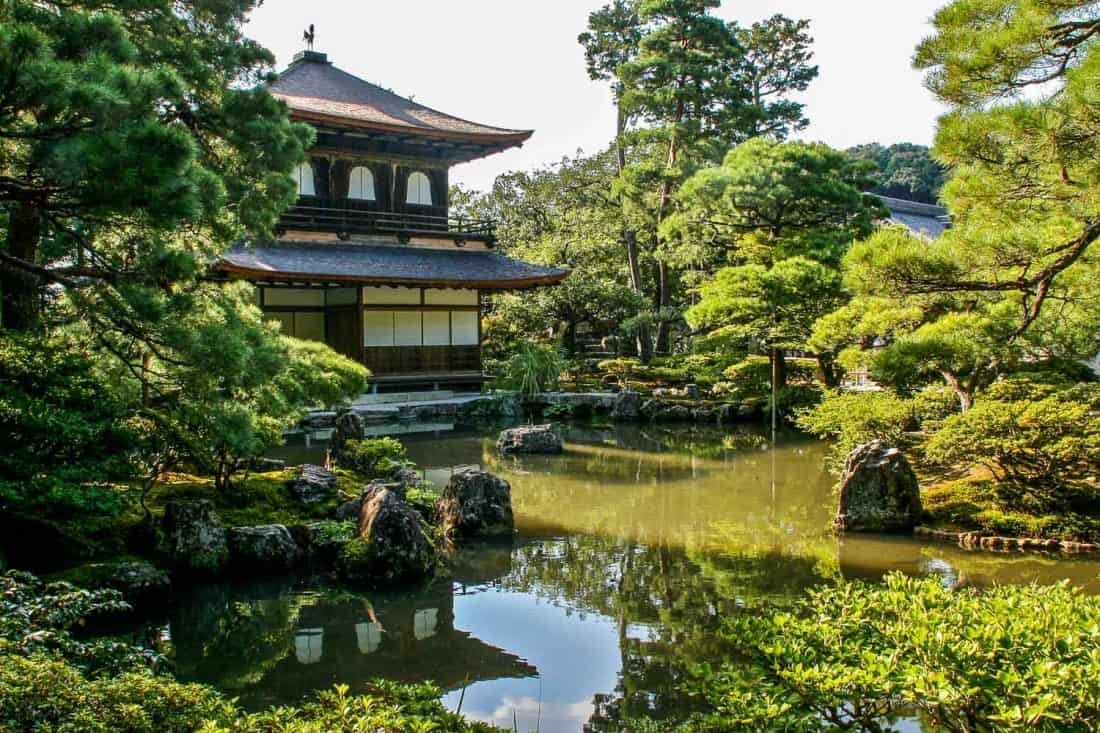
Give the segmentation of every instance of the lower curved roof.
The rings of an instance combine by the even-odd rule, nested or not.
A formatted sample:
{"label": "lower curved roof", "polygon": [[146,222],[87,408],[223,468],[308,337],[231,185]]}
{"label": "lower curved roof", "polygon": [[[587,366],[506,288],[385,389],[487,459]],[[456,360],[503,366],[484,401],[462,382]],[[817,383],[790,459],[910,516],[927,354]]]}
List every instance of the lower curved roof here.
{"label": "lower curved roof", "polygon": [[225,252],[215,269],[227,275],[252,280],[315,281],[507,290],[558,284],[568,275],[569,271],[522,262],[489,250],[437,249],[402,245],[337,242],[280,241],[236,245]]}

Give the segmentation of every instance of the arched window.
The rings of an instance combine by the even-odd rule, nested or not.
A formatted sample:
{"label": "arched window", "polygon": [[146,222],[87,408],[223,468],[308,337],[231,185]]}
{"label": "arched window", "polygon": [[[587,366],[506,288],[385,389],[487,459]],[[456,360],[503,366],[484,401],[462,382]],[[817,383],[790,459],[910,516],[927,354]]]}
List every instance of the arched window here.
{"label": "arched window", "polygon": [[292,175],[297,184],[297,188],[299,196],[315,196],[314,177],[312,166],[307,162],[303,162],[296,167]]}
{"label": "arched window", "polygon": [[374,181],[374,177],[370,169],[364,166],[356,166],[351,170],[349,181],[348,198],[353,199],[373,201],[376,199]]}
{"label": "arched window", "polygon": [[409,204],[424,205],[428,206],[432,205],[431,185],[428,177],[423,173],[418,171],[412,173],[408,179],[408,187],[406,201]]}

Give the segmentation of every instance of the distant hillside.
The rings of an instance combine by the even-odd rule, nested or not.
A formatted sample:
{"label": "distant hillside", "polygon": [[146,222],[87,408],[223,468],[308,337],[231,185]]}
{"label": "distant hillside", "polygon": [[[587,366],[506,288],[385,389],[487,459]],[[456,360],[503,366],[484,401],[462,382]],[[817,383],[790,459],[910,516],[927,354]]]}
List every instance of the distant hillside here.
{"label": "distant hillside", "polygon": [[874,162],[879,168],[879,184],[872,192],[885,196],[926,203],[938,203],[939,194],[947,176],[947,169],[932,158],[928,147],[909,143],[900,143],[887,147],[874,142],[852,148],[847,151],[853,157]]}

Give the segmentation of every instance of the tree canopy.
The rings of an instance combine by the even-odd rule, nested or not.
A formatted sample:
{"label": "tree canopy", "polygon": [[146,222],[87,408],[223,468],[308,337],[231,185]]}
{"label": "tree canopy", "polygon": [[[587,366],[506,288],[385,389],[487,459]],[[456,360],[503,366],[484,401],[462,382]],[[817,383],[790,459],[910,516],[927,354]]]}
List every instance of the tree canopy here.
{"label": "tree canopy", "polygon": [[[334,401],[362,388],[367,372],[352,361],[291,342],[266,323],[244,289],[211,282],[208,269],[223,249],[239,239],[269,236],[282,210],[296,200],[296,188],[288,174],[314,139],[310,126],[290,121],[288,109],[261,85],[271,76],[272,54],[241,33],[253,0],[80,2],[14,0],[0,6],[0,74],[9,81],[0,90],[0,315],[0,337],[24,349],[56,349],[79,354],[102,401],[60,400],[49,409],[86,411],[86,420],[96,424],[108,403],[123,418],[133,441],[127,456],[137,468],[155,472],[184,456],[219,473],[270,446],[305,405]],[[20,433],[17,450],[34,451],[31,433]],[[35,399],[32,384],[24,396],[6,395],[13,404]],[[22,384],[14,372],[4,374],[6,384],[17,392]]]}
{"label": "tree canopy", "polygon": [[931,150],[925,146],[902,142],[885,147],[875,142],[850,148],[847,152],[853,158],[874,162],[878,169],[875,184],[869,191],[878,195],[933,204],[938,203],[942,188],[948,178],[948,169],[933,157]]}
{"label": "tree canopy", "polygon": [[[1096,353],[1100,308],[1091,285],[1096,266],[1095,242],[1100,236],[1100,168],[1095,164],[1100,127],[1095,95],[1100,72],[1100,9],[1095,2],[974,2],[960,0],[943,8],[934,18],[935,34],[920,45],[915,63],[927,71],[927,86],[952,108],[941,121],[934,154],[954,171],[942,194],[951,214],[952,226],[942,237],[928,242],[900,228],[887,228],[853,247],[846,259],[846,282],[859,300],[891,301],[900,320],[890,323],[861,306],[862,317],[875,317],[886,347],[875,347],[869,359],[875,373],[888,384],[909,383],[914,374],[936,375],[956,390],[963,410],[973,403],[975,392],[1020,365],[1047,360],[1089,359]],[[860,349],[869,347],[860,319],[854,319],[846,341]]]}

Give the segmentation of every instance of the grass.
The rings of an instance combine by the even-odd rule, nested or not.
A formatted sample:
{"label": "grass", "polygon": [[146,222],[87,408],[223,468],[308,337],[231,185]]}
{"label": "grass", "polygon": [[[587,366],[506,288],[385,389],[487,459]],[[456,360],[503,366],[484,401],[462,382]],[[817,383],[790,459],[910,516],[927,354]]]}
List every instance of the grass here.
{"label": "grass", "polygon": [[1100,517],[1074,512],[1035,514],[1004,508],[999,501],[994,480],[987,476],[973,475],[936,484],[922,490],[922,501],[929,524],[933,527],[958,531],[977,531],[987,535],[1085,542],[1100,542]]}

